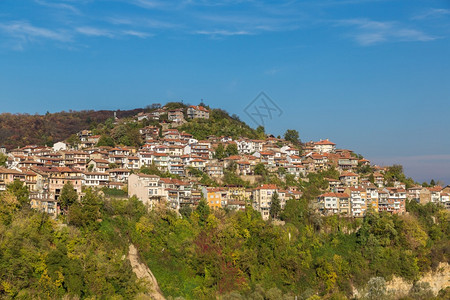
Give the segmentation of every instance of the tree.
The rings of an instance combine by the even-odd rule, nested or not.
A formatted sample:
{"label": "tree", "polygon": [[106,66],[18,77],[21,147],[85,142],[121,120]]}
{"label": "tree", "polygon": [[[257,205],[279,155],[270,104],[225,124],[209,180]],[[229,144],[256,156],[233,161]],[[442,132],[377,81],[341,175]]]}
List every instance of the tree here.
{"label": "tree", "polygon": [[434,187],[436,184],[434,179],[433,178],[430,182],[430,186]]}
{"label": "tree", "polygon": [[68,208],[77,201],[78,197],[77,191],[74,188],[73,184],[69,181],[63,186],[59,199],[60,203],[60,206],[63,211],[67,211]]}
{"label": "tree", "polygon": [[192,208],[189,206],[182,206],[181,208],[180,206],[179,212],[183,217],[184,218],[189,218],[192,212]]}
{"label": "tree", "polygon": [[115,146],[115,142],[114,141],[110,136],[106,135],[102,135],[99,139],[97,145],[98,146],[106,146],[113,147]]}
{"label": "tree", "polygon": [[15,181],[7,186],[7,190],[15,196],[21,207],[25,207],[29,206],[30,199],[29,198],[29,190],[27,186],[21,181],[17,180],[13,180]]}
{"label": "tree", "polygon": [[6,164],[8,157],[2,153],[0,153],[0,166],[6,166]]}
{"label": "tree", "polygon": [[277,218],[281,210],[280,202],[278,193],[276,192],[272,195],[272,199],[270,209],[270,216],[273,218]]}
{"label": "tree", "polygon": [[235,143],[230,143],[232,144],[227,145],[225,152],[226,152],[227,156],[237,155],[239,154],[237,146]]}
{"label": "tree", "polygon": [[72,146],[70,147],[75,147],[80,144],[80,140],[76,134],[72,134],[66,141],[68,145]]}
{"label": "tree", "polygon": [[226,157],[225,149],[222,143],[219,143],[219,144],[216,149],[214,156],[217,159],[224,159],[222,158]]}
{"label": "tree", "polygon": [[254,174],[257,175],[263,175],[261,176],[267,175],[267,171],[264,164],[263,163],[259,163],[255,166],[254,170]]}
{"label": "tree", "polygon": [[206,224],[206,220],[207,220],[210,213],[210,209],[205,199],[203,198],[202,198],[196,208],[196,212],[198,213],[199,217],[199,225],[203,226]]}
{"label": "tree", "polygon": [[258,136],[258,138],[263,139],[265,138],[265,129],[264,127],[260,125],[260,127],[259,125],[256,129],[256,132]]}
{"label": "tree", "polygon": [[296,145],[299,145],[300,143],[299,134],[297,130],[289,129],[285,131],[284,138],[287,141],[291,142]]}

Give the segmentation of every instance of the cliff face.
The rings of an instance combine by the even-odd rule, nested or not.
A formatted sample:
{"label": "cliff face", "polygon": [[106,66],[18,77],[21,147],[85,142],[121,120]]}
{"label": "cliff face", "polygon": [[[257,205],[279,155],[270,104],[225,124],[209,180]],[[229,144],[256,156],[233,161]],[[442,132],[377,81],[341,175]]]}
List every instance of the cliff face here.
{"label": "cliff face", "polygon": [[[435,272],[428,272],[417,282],[422,283],[429,283],[432,290],[435,296],[440,290],[450,286],[450,265],[447,263],[440,263],[439,266]],[[398,297],[407,295],[411,288],[412,288],[413,284],[405,281],[401,278],[393,276],[395,277],[391,281],[387,282],[387,291]]]}
{"label": "cliff face", "polygon": [[[440,263],[437,269],[433,272],[431,271],[425,274],[417,283],[429,283],[432,292],[436,296],[440,290],[450,286],[450,264],[446,263]],[[394,299],[398,299],[407,296],[413,286],[413,283],[408,282],[403,279],[399,277],[394,276],[392,280],[386,282],[386,288],[387,294],[391,295]],[[354,295],[356,298],[360,298],[366,293],[363,291],[359,291],[355,289],[354,291]]]}

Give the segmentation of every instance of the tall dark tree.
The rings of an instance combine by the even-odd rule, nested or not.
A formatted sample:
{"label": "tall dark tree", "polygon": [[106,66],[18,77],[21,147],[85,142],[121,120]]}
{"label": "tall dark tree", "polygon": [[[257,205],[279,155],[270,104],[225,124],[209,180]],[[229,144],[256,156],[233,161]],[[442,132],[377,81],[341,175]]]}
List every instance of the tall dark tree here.
{"label": "tall dark tree", "polygon": [[273,218],[277,218],[279,214],[281,211],[281,207],[278,193],[276,191],[272,196],[271,204],[270,209],[270,216]]}
{"label": "tall dark tree", "polygon": [[206,221],[210,213],[210,209],[205,199],[203,198],[202,198],[197,206],[196,211],[198,213],[199,217],[199,225],[204,226],[206,223]]}

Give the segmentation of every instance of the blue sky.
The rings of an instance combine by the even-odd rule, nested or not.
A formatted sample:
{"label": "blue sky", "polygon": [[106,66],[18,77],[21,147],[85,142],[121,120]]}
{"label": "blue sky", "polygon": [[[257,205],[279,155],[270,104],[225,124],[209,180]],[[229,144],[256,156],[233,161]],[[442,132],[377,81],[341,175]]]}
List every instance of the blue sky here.
{"label": "blue sky", "polygon": [[379,164],[402,163],[408,175],[419,181],[441,180],[450,185],[450,1],[317,0],[313,1],[190,0],[180,1],[124,0],[38,0],[32,1],[0,0],[0,100],[2,112],[40,113],[84,109],[127,109],[145,106],[155,102],[180,101],[196,104],[202,99],[212,107],[220,107],[237,114],[251,125],[256,126],[244,112],[245,107],[263,90],[283,111],[282,115],[266,122],[267,131],[282,135],[287,128],[297,129],[303,141],[327,138],[337,143],[338,147],[352,149]]}

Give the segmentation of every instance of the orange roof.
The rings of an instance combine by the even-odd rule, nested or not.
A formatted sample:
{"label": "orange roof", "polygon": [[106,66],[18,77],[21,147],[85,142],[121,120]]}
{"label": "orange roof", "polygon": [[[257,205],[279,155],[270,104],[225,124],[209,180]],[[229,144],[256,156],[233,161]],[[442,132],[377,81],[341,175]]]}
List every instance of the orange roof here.
{"label": "orange roof", "polygon": [[255,190],[264,189],[278,189],[276,185],[274,184],[264,184],[256,188],[255,189]]}
{"label": "orange roof", "polygon": [[315,145],[336,145],[336,144],[331,142],[327,140],[322,140],[320,141],[315,143]]}
{"label": "orange roof", "polygon": [[356,176],[358,176],[358,174],[351,172],[344,172],[338,177]]}

